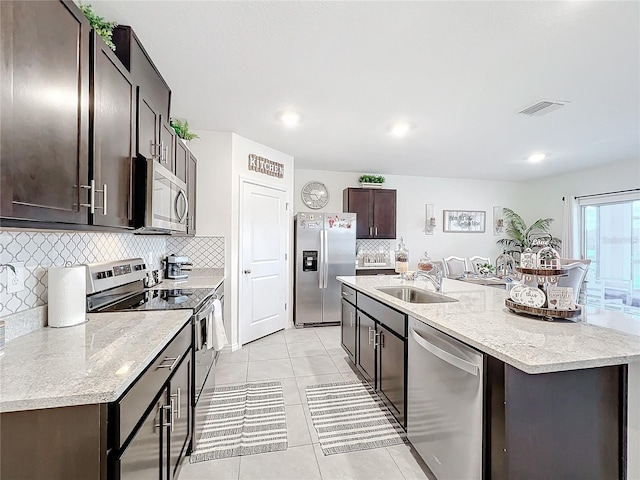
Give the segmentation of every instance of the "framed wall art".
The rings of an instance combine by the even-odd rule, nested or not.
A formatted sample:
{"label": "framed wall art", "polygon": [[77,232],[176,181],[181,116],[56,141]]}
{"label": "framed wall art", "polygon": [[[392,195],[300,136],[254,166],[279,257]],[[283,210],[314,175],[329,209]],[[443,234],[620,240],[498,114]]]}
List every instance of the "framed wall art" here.
{"label": "framed wall art", "polygon": [[485,233],[486,211],[448,210],[443,210],[443,232],[466,233]]}

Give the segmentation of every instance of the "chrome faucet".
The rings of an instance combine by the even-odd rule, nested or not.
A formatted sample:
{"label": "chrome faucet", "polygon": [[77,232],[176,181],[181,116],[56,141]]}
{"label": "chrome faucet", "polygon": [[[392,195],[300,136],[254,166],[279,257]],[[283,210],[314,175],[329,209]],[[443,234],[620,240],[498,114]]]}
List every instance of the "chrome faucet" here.
{"label": "chrome faucet", "polygon": [[434,268],[431,272],[417,271],[415,276],[423,277],[427,279],[432,283],[434,287],[436,292],[442,292],[443,279],[444,277],[440,269],[435,265]]}

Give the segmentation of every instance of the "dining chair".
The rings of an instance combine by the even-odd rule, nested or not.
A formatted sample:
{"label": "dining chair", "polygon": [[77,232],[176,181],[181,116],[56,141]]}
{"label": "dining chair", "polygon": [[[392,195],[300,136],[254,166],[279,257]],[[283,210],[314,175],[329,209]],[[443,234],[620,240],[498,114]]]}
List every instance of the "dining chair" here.
{"label": "dining chair", "polygon": [[479,265],[486,264],[491,264],[490,258],[488,257],[477,256],[473,256],[468,259],[468,263],[474,273],[479,274]]}
{"label": "dining chair", "polygon": [[460,275],[467,270],[466,260],[464,258],[453,256],[443,257],[443,262],[444,272],[445,276],[453,276]]}
{"label": "dining chair", "polygon": [[558,278],[558,287],[572,287],[574,292],[574,298],[576,303],[583,304],[586,298],[586,287],[585,280],[591,261],[589,260],[576,260],[572,263],[566,263],[566,259],[561,259],[560,262],[562,268],[568,271],[567,274]]}

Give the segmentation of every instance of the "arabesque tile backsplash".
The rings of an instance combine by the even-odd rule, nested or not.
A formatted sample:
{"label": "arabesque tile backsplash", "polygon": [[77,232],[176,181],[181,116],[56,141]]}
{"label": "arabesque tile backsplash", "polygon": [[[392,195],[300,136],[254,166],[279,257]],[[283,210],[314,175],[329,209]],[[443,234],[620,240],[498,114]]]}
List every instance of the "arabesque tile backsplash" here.
{"label": "arabesque tile backsplash", "polygon": [[[0,287],[0,317],[47,304],[47,280],[46,269],[52,266],[63,266],[67,264],[81,264],[137,257],[141,257],[155,269],[160,269],[162,259],[169,253],[188,253],[194,261],[194,268],[217,267],[224,267],[224,238],[218,237],[187,238],[177,237],[134,235],[130,233],[56,232],[46,231],[0,231],[0,263],[24,262],[25,270],[25,289],[20,292],[9,294],[6,288],[6,269],[2,268]],[[184,252],[176,252],[177,245],[182,245]]]}

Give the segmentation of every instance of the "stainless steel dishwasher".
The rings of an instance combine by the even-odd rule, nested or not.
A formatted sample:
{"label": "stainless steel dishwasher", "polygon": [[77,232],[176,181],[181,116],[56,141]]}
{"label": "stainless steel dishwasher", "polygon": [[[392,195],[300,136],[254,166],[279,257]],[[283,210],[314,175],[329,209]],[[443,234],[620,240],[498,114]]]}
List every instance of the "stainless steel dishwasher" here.
{"label": "stainless steel dishwasher", "polygon": [[443,333],[415,319],[409,317],[407,432],[409,440],[435,475],[438,480],[469,480],[482,479],[483,438],[483,354]]}

